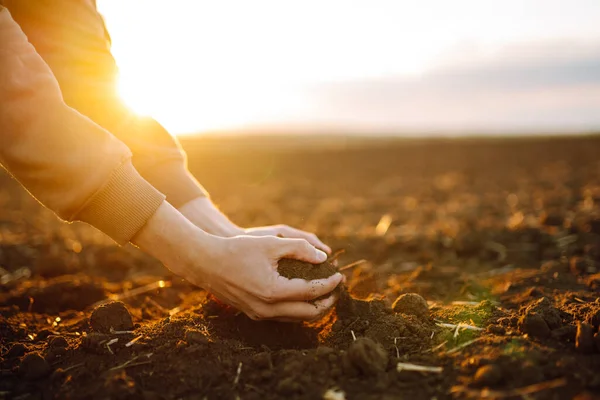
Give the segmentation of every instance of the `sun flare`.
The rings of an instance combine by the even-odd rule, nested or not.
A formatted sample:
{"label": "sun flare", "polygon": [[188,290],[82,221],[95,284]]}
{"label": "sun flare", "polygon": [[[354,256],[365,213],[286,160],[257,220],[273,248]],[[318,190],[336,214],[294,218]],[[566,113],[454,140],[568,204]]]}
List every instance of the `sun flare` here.
{"label": "sun flare", "polygon": [[[119,90],[124,101],[136,112],[155,117],[174,133],[181,134],[291,120],[299,110],[305,112],[316,105],[306,99],[306,89],[316,82],[342,80],[355,77],[376,76],[392,72],[419,73],[433,48],[425,41],[397,40],[404,50],[400,53],[393,50],[385,42],[374,40],[377,35],[386,35],[390,17],[383,14],[376,16],[381,24],[371,24],[370,40],[354,29],[363,16],[359,8],[338,23],[341,32],[332,31],[328,15],[335,11],[334,1],[322,16],[314,12],[320,5],[283,5],[277,1],[235,2],[236,14],[231,12],[232,4],[208,2],[172,2],[167,9],[156,1],[131,0],[125,3],[106,0],[99,2],[99,8],[105,17],[112,40],[112,50],[120,69]],[[378,11],[361,10],[367,14]]]}

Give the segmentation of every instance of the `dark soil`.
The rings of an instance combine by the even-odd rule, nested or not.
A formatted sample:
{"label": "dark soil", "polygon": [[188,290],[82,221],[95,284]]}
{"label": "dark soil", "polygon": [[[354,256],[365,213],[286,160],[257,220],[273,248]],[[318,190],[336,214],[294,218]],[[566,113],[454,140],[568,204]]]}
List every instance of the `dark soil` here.
{"label": "dark soil", "polygon": [[[600,137],[569,139],[410,142],[406,141],[324,143],[305,149],[278,148],[277,141],[212,139],[186,143],[191,167],[223,210],[242,226],[284,223],[314,232],[332,247],[347,250],[338,259],[341,266],[363,258],[368,261],[346,271],[335,310],[318,323],[304,324],[254,321],[175,276],[149,257],[130,247],[118,248],[92,229],[80,224],[63,225],[34,201],[8,177],[0,174],[0,398],[143,399],[332,399],[332,393],[344,392],[347,399],[515,398],[560,399],[600,397],[600,165]],[[324,279],[338,270],[331,262],[315,265],[282,259],[278,271],[287,278]],[[375,229],[384,214],[393,220],[384,235]],[[435,368],[429,372],[411,371],[405,364]]]}
{"label": "dark soil", "polygon": [[278,271],[281,276],[292,279],[293,278],[298,278],[310,281],[311,280],[328,278],[336,273],[337,269],[329,260],[319,264],[313,264],[293,259],[285,258],[278,261]]}

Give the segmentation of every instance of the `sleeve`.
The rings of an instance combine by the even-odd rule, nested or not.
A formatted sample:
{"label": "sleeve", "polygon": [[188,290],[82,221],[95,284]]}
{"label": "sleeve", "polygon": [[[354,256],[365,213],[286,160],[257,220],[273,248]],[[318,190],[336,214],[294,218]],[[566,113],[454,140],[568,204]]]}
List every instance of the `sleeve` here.
{"label": "sleeve", "polygon": [[[118,71],[115,61],[110,51],[110,40],[103,19],[96,9],[94,2],[80,1],[36,1],[6,0],[5,4],[28,37],[30,42],[50,68],[57,80],[63,95],[65,103],[110,132],[129,147],[133,154],[133,164],[142,176],[165,195],[171,204],[178,207],[197,197],[207,196],[206,192],[188,170],[186,156],[177,139],[154,119],[140,116],[131,111],[122,101],[116,90]],[[152,95],[150,86],[148,95]]]}
{"label": "sleeve", "polygon": [[128,242],[145,224],[164,200],[165,196],[157,190],[138,173],[131,161],[131,153],[127,146],[103,129],[65,104],[58,85],[51,71],[31,45],[6,8],[0,6],[0,164],[10,172],[33,196],[63,219],[68,221],[81,220],[98,228],[121,244]]}

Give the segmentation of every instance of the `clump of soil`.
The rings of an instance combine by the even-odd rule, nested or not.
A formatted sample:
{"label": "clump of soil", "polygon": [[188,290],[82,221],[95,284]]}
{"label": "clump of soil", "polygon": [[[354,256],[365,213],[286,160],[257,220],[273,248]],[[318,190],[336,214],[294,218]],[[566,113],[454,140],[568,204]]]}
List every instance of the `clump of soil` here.
{"label": "clump of soil", "polygon": [[347,357],[349,364],[361,373],[365,375],[375,376],[385,371],[388,363],[388,355],[382,345],[369,338],[360,338],[352,343],[347,352]]}
{"label": "clump of soil", "polygon": [[394,312],[412,315],[414,315],[420,318],[427,318],[429,314],[429,307],[426,300],[421,296],[415,293],[407,293],[399,296],[393,303],[392,308]]}
{"label": "clump of soil", "polygon": [[[387,350],[397,350],[402,353],[410,352],[425,348],[431,344],[430,336],[432,331],[436,329],[435,325],[425,316],[418,317],[414,315],[396,313],[381,300],[366,300],[356,299],[346,291],[342,291],[336,307],[336,315],[337,319],[331,327],[331,332],[322,338],[326,344],[340,348],[347,348],[353,344],[355,337],[367,337],[380,344]],[[400,341],[394,338],[403,338]]]}
{"label": "clump of soil", "polygon": [[310,281],[311,280],[328,278],[338,272],[337,267],[329,260],[319,264],[314,264],[299,260],[287,258],[284,258],[278,261],[278,271],[281,276],[291,279],[298,278]]}
{"label": "clump of soil", "polygon": [[559,311],[555,308],[550,300],[546,297],[542,297],[524,309],[524,311],[519,322],[519,326],[522,332],[538,338],[546,338],[550,336],[552,330],[560,328],[562,325],[562,319]]}
{"label": "clump of soil", "polygon": [[128,310],[122,302],[111,302],[97,307],[92,313],[90,319],[90,325],[93,331],[104,333],[109,333],[113,330],[118,331],[128,331],[134,328],[132,317]]}

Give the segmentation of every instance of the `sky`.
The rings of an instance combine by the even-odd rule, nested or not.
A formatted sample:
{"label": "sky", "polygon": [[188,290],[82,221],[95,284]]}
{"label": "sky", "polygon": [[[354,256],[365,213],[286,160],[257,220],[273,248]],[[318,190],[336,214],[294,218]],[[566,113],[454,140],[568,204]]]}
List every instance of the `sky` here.
{"label": "sky", "polygon": [[97,0],[112,37],[113,51],[120,69],[119,91],[126,102],[137,112],[155,117],[175,134],[237,129],[409,135],[573,131],[600,131],[600,0],[427,0],[413,1],[391,0],[251,0],[172,0],[168,2],[149,0]]}

